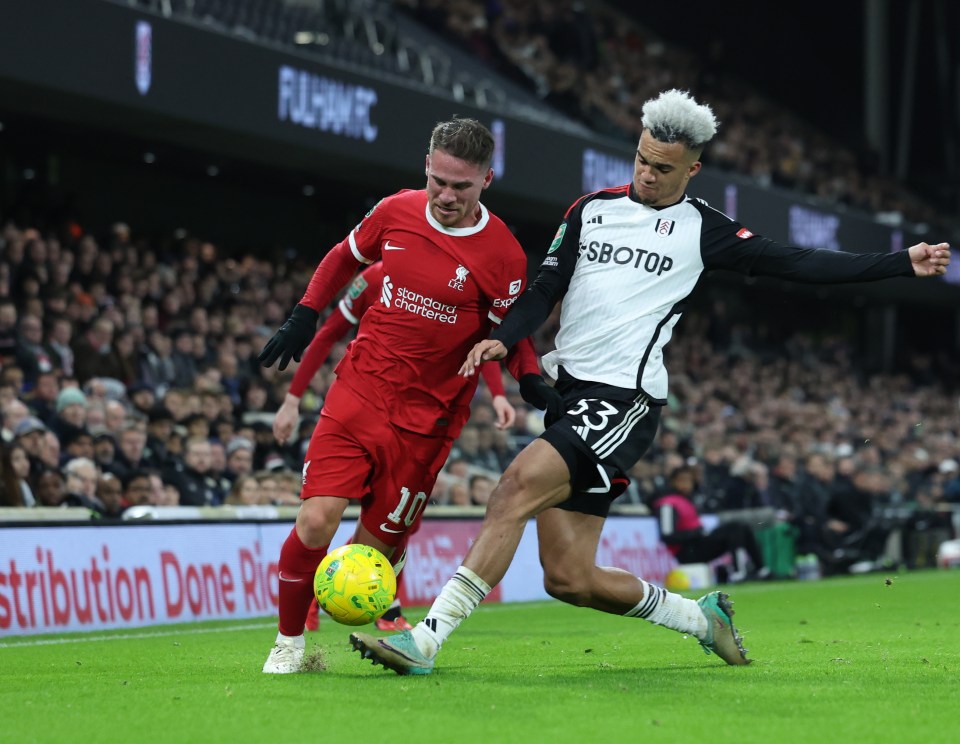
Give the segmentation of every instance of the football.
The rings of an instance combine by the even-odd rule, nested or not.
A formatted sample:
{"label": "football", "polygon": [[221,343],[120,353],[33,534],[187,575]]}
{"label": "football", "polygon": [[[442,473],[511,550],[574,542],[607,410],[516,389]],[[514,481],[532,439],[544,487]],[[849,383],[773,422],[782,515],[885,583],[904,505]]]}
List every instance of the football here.
{"label": "football", "polygon": [[352,626],[364,625],[375,621],[388,610],[395,597],[397,588],[396,575],[390,562],[382,553],[371,547],[358,544],[349,544],[329,552],[317,568],[314,580],[314,591],[320,607],[336,622]]}

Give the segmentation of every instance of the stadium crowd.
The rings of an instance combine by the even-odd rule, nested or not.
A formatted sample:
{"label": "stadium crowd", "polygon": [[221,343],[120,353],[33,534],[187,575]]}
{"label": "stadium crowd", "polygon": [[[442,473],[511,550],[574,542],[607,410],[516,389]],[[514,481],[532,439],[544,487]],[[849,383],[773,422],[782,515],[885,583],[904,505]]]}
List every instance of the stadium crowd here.
{"label": "stadium crowd", "polygon": [[762,96],[747,83],[716,71],[723,69],[723,42],[717,39],[707,46],[702,57],[659,39],[612,3],[585,3],[578,0],[393,0],[394,5],[446,38],[455,38],[499,73],[526,88],[553,107],[604,135],[634,143],[641,135],[641,105],[660,90],[681,87],[710,105],[723,125],[705,156],[711,166],[753,176],[759,183],[800,191],[895,221],[906,220],[917,224],[938,225],[944,220],[928,202],[878,171],[876,154],[865,149],[856,153]]}
{"label": "stadium crowd", "polygon": [[[9,218],[0,227],[0,506],[85,508],[98,518],[118,518],[131,506],[298,504],[301,465],[310,434],[345,347],[340,343],[301,399],[301,425],[288,444],[277,444],[270,425],[294,373],[258,366],[256,356],[302,294],[315,266],[273,262],[250,255],[228,255],[212,243],[185,234],[154,245],[120,222],[101,235],[75,224],[17,224]],[[844,339],[798,334],[786,339],[760,321],[724,315],[722,304],[690,317],[670,348],[673,391],[653,450],[633,468],[631,485],[617,503],[643,509],[669,490],[670,475],[683,466],[698,474],[693,500],[701,513],[763,512],[797,532],[798,548],[840,568],[866,556],[879,558],[890,530],[900,528],[910,541],[952,531],[949,508],[960,503],[960,422],[957,415],[959,368],[956,360],[913,355],[911,365],[895,374],[867,374]],[[460,37],[477,56],[598,132],[635,141],[640,135],[640,105],[654,91],[676,86],[700,92],[724,123],[708,154],[712,162],[769,184],[801,190],[872,212],[893,212],[922,223],[937,221],[929,207],[796,119],[732,81],[714,76],[689,55],[660,42],[611,7],[597,6],[588,18],[576,2],[394,0],[430,28]],[[518,416],[511,430],[496,429],[486,387],[479,387],[471,421],[462,431],[432,496],[433,505],[483,505],[506,464],[543,429],[542,414],[523,402],[513,379],[505,385]],[[551,349],[556,315],[535,338],[540,353]],[[930,559],[914,544],[903,553]]]}
{"label": "stadium crowd", "polygon": [[[260,367],[254,358],[305,288],[313,267],[282,266],[250,256],[222,257],[214,244],[189,237],[159,247],[137,240],[126,225],[116,224],[102,240],[74,224],[60,233],[5,223],[0,240],[0,404],[3,444],[0,462],[0,505],[86,508],[96,517],[115,518],[132,505],[297,504],[303,452],[344,346],[338,345],[303,397],[299,430],[285,447],[275,441],[270,424],[293,374]],[[764,509],[796,529],[801,549],[841,563],[867,552],[879,558],[887,533],[897,525],[912,535],[932,528],[951,531],[949,505],[960,504],[960,435],[956,407],[960,371],[947,358],[933,361],[917,356],[912,368],[897,374],[865,374],[844,339],[797,335],[774,345],[775,330],[726,317],[722,304],[692,317],[670,348],[674,390],[655,447],[633,470],[631,487],[617,502],[642,508],[667,490],[671,472],[692,465],[699,476],[694,500],[701,511],[717,513]],[[542,429],[542,413],[525,405],[512,379],[505,386],[519,416],[510,431],[497,430],[485,388],[479,388],[472,418],[461,434],[433,494],[433,505],[483,505],[504,466]],[[554,318],[540,330],[536,342],[541,353],[551,349]]]}
{"label": "stadium crowd", "polygon": [[[880,156],[865,146],[857,150],[841,144],[794,113],[768,100],[747,82],[724,73],[724,42],[718,38],[709,41],[698,54],[664,41],[613,3],[572,0],[369,0],[363,3],[296,1],[218,3],[199,0],[169,4],[173,11],[241,34],[293,46],[309,54],[310,47],[296,44],[296,33],[314,28],[323,39],[339,33],[337,49],[354,63],[378,69],[387,47],[398,42],[396,35],[370,42],[378,48],[355,57],[358,29],[370,17],[389,18],[390,13],[401,12],[473,56],[563,114],[597,132],[633,144],[641,136],[641,104],[658,91],[676,87],[687,90],[712,107],[723,126],[705,156],[710,166],[752,176],[759,184],[791,189],[876,215],[889,223],[931,227],[941,234],[957,225],[948,225],[946,212],[879,171]],[[136,0],[140,5],[156,6],[155,0]],[[418,76],[417,64],[404,74]]]}

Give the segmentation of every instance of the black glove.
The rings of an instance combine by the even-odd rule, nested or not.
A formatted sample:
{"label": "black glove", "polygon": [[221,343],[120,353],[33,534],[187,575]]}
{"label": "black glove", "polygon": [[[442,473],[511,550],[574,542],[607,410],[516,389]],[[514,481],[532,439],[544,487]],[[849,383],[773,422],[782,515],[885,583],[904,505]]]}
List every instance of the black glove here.
{"label": "black glove", "polygon": [[541,375],[531,373],[522,376],[519,382],[519,390],[523,400],[538,409],[546,412],[544,422],[548,427],[565,414],[563,398],[557,390],[548,384]]}
{"label": "black glove", "polygon": [[314,337],[320,313],[302,304],[297,304],[287,321],[280,328],[267,343],[256,359],[265,367],[269,367],[279,358],[278,370],[285,370],[291,358],[299,362],[304,350]]}

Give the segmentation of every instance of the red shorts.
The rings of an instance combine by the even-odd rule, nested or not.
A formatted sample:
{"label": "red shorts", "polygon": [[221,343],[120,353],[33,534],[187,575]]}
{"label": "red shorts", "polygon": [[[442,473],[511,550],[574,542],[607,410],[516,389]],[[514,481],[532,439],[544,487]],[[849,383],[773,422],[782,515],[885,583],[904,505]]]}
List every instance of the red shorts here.
{"label": "red shorts", "polygon": [[305,456],[301,499],[319,496],[332,496],[360,500],[362,525],[386,544],[394,546],[417,527],[438,475],[452,449],[453,439],[448,437],[432,437],[402,429],[392,424],[385,415],[344,385],[336,381],[330,389]]}

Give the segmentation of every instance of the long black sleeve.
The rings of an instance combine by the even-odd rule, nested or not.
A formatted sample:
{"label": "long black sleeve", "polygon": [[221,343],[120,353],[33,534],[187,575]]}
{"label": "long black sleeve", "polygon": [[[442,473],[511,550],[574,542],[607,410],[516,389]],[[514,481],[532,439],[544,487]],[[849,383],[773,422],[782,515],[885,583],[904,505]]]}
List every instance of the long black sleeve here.
{"label": "long black sleeve", "polygon": [[541,271],[535,281],[517,300],[505,317],[500,326],[493,331],[490,338],[500,341],[509,349],[520,340],[533,334],[546,320],[556,303],[563,294],[566,287],[566,279],[554,271]]}
{"label": "long black sleeve", "polygon": [[858,254],[847,252],[800,248],[781,244],[767,239],[749,263],[748,273],[752,275],[771,276],[803,283],[836,283],[873,281],[900,276],[911,277],[915,275],[907,250],[889,254]]}
{"label": "long black sleeve", "polygon": [[701,213],[703,220],[701,251],[705,269],[726,269],[753,276],[770,276],[802,283],[838,283],[874,281],[894,277],[915,277],[908,250],[891,253],[860,253],[823,249],[803,248],[778,242],[752,233],[739,223],[712,209],[694,201],[693,205]]}

